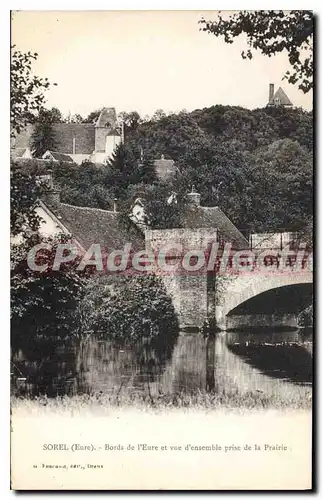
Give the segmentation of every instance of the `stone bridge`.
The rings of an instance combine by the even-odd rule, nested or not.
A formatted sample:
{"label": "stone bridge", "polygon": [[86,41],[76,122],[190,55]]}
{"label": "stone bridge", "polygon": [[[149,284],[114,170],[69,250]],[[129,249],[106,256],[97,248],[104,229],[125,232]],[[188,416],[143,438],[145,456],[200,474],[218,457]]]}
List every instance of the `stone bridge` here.
{"label": "stone bridge", "polygon": [[220,276],[216,284],[215,315],[217,325],[222,329],[232,329],[239,326],[260,326],[264,325],[297,327],[297,314],[311,303],[313,277],[310,271],[286,271],[282,272],[277,269],[277,272],[271,271],[267,274],[259,273],[244,274],[221,280]]}
{"label": "stone bridge", "polygon": [[[295,270],[284,270],[272,268],[267,271],[263,269],[250,272],[234,273],[230,272],[221,274],[211,273],[202,268],[199,272],[182,272],[177,265],[181,262],[186,249],[196,249],[198,253],[212,241],[216,241],[216,229],[211,234],[209,229],[175,229],[171,230],[146,230],[146,249],[158,252],[167,242],[168,271],[161,274],[166,287],[173,300],[174,307],[179,317],[181,328],[200,328],[206,319],[211,320],[216,320],[217,327],[223,330],[265,326],[280,327],[297,327],[298,314],[312,302],[312,271],[307,269]],[[180,242],[182,249],[177,248]]]}

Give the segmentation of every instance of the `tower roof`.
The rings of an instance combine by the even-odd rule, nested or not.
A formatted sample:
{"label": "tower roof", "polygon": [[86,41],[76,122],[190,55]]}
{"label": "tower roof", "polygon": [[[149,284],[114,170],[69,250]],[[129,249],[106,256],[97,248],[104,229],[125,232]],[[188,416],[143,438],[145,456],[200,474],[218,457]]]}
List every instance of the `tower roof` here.
{"label": "tower roof", "polygon": [[280,86],[273,96],[272,99],[269,100],[268,104],[271,105],[291,106],[292,106],[292,103],[284,91]]}
{"label": "tower roof", "polygon": [[96,123],[95,127],[102,128],[111,128],[115,129],[117,126],[117,117],[115,108],[103,108]]}

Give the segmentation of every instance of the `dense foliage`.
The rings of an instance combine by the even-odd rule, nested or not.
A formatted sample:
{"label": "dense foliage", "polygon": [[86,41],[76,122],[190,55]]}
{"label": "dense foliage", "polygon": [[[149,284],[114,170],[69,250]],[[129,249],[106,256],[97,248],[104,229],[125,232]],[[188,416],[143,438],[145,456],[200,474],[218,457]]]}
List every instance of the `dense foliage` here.
{"label": "dense foliage", "polygon": [[[175,227],[179,219],[178,214],[185,204],[185,197],[193,184],[200,193],[202,205],[209,206],[219,205],[238,227],[249,230],[262,230],[283,228],[301,230],[310,233],[308,226],[312,218],[312,176],[313,120],[312,113],[300,109],[268,108],[252,110],[228,106],[213,106],[201,110],[168,115],[161,113],[149,121],[133,118],[125,128],[126,144],[118,147],[108,165],[95,165],[86,161],[80,166],[69,164],[52,164],[55,180],[61,187],[61,200],[76,205],[112,209],[115,197],[122,211],[128,213],[132,203],[138,197],[144,198],[152,227]],[[156,177],[153,160],[162,156],[174,159],[178,171],[171,179],[161,180]],[[177,203],[170,204],[166,201],[175,191]]]}
{"label": "dense foliage", "polygon": [[52,110],[40,110],[33,131],[32,135],[31,148],[34,157],[41,158],[47,150],[56,151],[56,144],[54,136],[53,127],[53,123],[59,121],[59,110],[56,112],[52,112],[57,108],[52,108]]}
{"label": "dense foliage", "polygon": [[21,233],[26,236],[26,232],[37,230],[40,222],[39,217],[35,214],[35,209],[37,205],[37,200],[41,192],[40,186],[37,184],[35,175],[29,170],[23,168],[14,162],[11,162],[10,177],[10,197],[11,233],[14,237]]}
{"label": "dense foliage", "polygon": [[25,352],[42,349],[47,342],[51,342],[52,348],[63,341],[67,343],[73,340],[74,336],[79,334],[78,326],[76,322],[76,310],[79,302],[83,296],[85,277],[76,270],[77,262],[72,263],[62,263],[59,270],[53,270],[50,264],[48,271],[35,271],[30,268],[27,261],[27,255],[29,251],[35,244],[46,243],[51,244],[52,250],[40,252],[38,259],[53,262],[58,242],[68,242],[63,235],[52,238],[41,238],[38,234],[34,234],[20,244],[12,245],[11,254],[11,346],[14,351],[21,349]]}
{"label": "dense foliage", "polygon": [[22,130],[28,124],[34,121],[37,114],[43,106],[45,102],[45,98],[44,93],[50,86],[48,79],[39,77],[32,73],[32,62],[37,59],[38,54],[30,52],[24,53],[18,50],[13,45],[11,56],[11,66],[10,71],[11,81],[10,110],[11,134],[13,137]]}
{"label": "dense foliage", "polygon": [[141,274],[137,276],[119,276],[103,277],[92,280],[88,286],[85,297],[79,308],[84,333],[96,336],[101,339],[112,340],[118,343],[130,343],[134,344],[140,340],[152,344],[167,344],[178,334],[178,322],[171,299],[167,294],[161,279],[153,275]]}

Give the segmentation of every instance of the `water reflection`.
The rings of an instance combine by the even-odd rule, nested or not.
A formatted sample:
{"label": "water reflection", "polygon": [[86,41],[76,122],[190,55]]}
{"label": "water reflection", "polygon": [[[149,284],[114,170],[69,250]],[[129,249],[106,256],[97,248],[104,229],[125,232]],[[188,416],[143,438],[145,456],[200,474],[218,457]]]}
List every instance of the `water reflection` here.
{"label": "water reflection", "polygon": [[278,393],[290,395],[294,388],[301,390],[312,383],[312,331],[297,330],[293,332],[253,333],[238,332],[230,333],[221,332],[214,338],[204,339],[200,333],[180,333],[175,346],[153,346],[146,344],[119,347],[109,342],[89,338],[72,346],[56,345],[49,356],[41,357],[41,350],[15,353],[12,366],[13,388],[15,392],[32,395],[46,394],[50,397],[64,394],[101,393],[118,394],[121,390],[131,394],[145,391],[152,395],[161,394],[172,394],[182,391],[190,393],[202,390],[221,392],[226,391],[258,391],[269,395]]}
{"label": "water reflection", "polygon": [[309,332],[308,336],[301,335],[297,331],[292,332],[265,334],[257,334],[229,333],[226,339],[227,346],[233,353],[239,356],[246,362],[268,376],[281,379],[300,384],[310,384],[312,381],[312,336]]}

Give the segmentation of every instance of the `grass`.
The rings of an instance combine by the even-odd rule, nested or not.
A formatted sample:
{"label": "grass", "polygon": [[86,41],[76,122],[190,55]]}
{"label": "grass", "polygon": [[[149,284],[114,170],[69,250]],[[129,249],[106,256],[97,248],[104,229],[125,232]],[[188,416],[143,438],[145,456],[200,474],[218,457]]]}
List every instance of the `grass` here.
{"label": "grass", "polygon": [[40,396],[33,399],[13,396],[11,402],[12,409],[23,407],[32,411],[37,411],[41,409],[45,411],[68,412],[74,413],[86,410],[96,413],[101,413],[113,408],[128,409],[159,410],[164,411],[170,409],[196,409],[215,410],[220,409],[241,411],[255,409],[277,409],[282,410],[311,409],[312,403],[312,392],[310,388],[301,394],[290,398],[282,398],[278,395],[273,394],[269,395],[263,394],[257,391],[242,393],[238,391],[223,391],[219,393],[215,393],[203,391],[197,391],[191,394],[182,392],[171,394],[160,394],[154,397],[150,393],[122,392],[114,394],[106,394],[98,393],[90,395],[80,395],[51,398]]}

